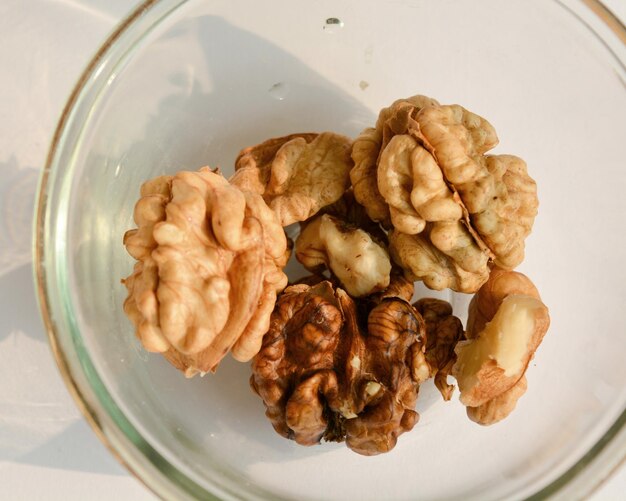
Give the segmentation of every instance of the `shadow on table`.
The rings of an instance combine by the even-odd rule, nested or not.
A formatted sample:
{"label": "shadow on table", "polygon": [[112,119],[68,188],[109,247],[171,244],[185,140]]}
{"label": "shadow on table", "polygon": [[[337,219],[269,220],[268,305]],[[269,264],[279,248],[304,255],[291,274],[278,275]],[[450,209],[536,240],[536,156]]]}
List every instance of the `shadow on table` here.
{"label": "shadow on table", "polygon": [[89,426],[84,420],[80,419],[38,447],[17,458],[13,458],[14,462],[50,468],[110,475],[125,475],[126,471],[108,452],[98,440]]}
{"label": "shadow on table", "polygon": [[10,271],[0,277],[0,317],[1,321],[0,342],[12,332],[18,331],[43,342],[47,342],[44,332],[35,294],[31,264],[28,263]]}
{"label": "shadow on table", "polygon": [[76,411],[71,407],[49,351],[36,300],[30,263],[14,269],[0,277],[0,317],[2,324],[0,335],[3,362],[0,372],[5,387],[0,389],[0,462],[7,461],[44,467],[104,474],[124,474],[123,470],[107,452],[84,421],[76,416]]}

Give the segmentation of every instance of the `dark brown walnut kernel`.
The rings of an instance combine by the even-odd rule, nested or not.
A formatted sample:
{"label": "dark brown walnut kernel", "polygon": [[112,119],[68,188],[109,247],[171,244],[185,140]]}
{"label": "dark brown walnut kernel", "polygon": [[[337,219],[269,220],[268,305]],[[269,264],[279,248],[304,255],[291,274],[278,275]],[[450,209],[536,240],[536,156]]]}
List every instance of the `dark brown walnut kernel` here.
{"label": "dark brown walnut kernel", "polygon": [[456,360],[455,347],[459,341],[463,339],[464,332],[461,321],[452,314],[452,307],[448,302],[433,298],[422,298],[413,305],[423,317],[426,324],[426,336],[427,340],[425,356],[434,377],[435,384],[445,400],[450,400],[454,389],[453,385],[448,384],[447,379]]}
{"label": "dark brown walnut kernel", "polygon": [[424,356],[426,326],[421,316],[405,299],[389,296],[370,301],[364,313],[344,291],[326,281],[313,285],[299,284],[287,288],[277,301],[261,351],[253,360],[251,386],[265,403],[267,416],[278,433],[303,445],[313,445],[323,440],[344,441],[353,450],[365,456],[387,452],[395,446],[398,436],[412,428],[419,418],[414,409],[420,382],[431,373]]}

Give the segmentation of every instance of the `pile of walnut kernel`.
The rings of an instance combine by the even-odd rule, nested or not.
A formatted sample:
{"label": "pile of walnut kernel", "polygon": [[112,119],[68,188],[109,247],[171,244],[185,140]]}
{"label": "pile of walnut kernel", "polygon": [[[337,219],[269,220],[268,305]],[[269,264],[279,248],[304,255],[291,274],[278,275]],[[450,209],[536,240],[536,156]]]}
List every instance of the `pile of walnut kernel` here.
{"label": "pile of walnut kernel", "polygon": [[[486,426],[507,417],[527,388],[525,372],[549,325],[549,313],[530,279],[512,270],[523,261],[525,239],[531,231],[538,205],[535,182],[528,175],[524,161],[515,156],[486,154],[499,142],[491,123],[458,105],[444,105],[424,96],[413,96],[381,110],[375,127],[366,129],[354,140],[332,132],[295,134],[269,140],[241,151],[230,180],[208,167],[144,182],[133,216],[138,228],[126,232],[123,243],[136,262],[132,274],[123,281],[129,293],[123,306],[146,350],[160,353],[188,377],[214,371],[228,351],[237,361],[252,361],[251,387],[263,400],[269,420],[278,433],[303,445],[319,444],[321,440],[342,441],[355,452],[368,456],[390,451],[401,434],[412,429],[419,419],[415,407],[420,385],[431,377],[446,402],[455,391],[447,376],[455,377],[469,419]],[[422,281],[431,289],[473,294],[465,330],[447,302],[427,297],[412,303],[414,281]],[[311,274],[289,285],[284,270],[291,253]],[[300,231],[294,243],[287,237],[284,227],[298,223]]]}

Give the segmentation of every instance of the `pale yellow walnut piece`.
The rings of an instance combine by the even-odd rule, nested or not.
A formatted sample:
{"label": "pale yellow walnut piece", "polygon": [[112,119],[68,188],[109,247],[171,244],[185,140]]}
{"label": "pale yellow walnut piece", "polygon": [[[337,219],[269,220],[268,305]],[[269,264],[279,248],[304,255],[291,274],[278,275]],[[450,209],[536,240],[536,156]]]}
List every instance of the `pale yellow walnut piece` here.
{"label": "pale yellow walnut piece", "polygon": [[488,280],[473,297],[469,305],[468,316],[465,335],[467,339],[474,339],[483,330],[485,326],[495,315],[503,300],[510,295],[525,295],[540,299],[539,293],[536,287],[530,279],[525,275],[519,272],[506,271],[496,267],[491,270]]}
{"label": "pale yellow walnut piece", "polygon": [[409,235],[396,231],[389,232],[389,251],[393,261],[403,268],[408,277],[414,280],[422,280],[427,287],[435,290],[452,289],[458,292],[470,293],[479,289],[489,276],[488,257],[476,244],[472,237],[460,222],[438,223],[429,227],[422,233],[415,235]]}
{"label": "pale yellow walnut piece", "polygon": [[339,219],[328,214],[324,214],[314,218],[308,222],[298,237],[295,246],[296,258],[310,271],[318,274],[328,269],[337,277],[346,291],[354,297],[364,296],[385,289],[390,283],[391,264],[387,250],[363,230],[350,225]]}
{"label": "pale yellow walnut piece", "polygon": [[518,400],[527,391],[527,381],[525,376],[524,376],[508,390],[483,404],[477,407],[467,407],[466,411],[469,419],[484,426],[492,425],[506,418],[515,408]]}
{"label": "pale yellow walnut piece", "polygon": [[306,134],[298,134],[269,140],[259,145],[244,149],[236,160],[236,171],[230,182],[243,189],[262,195],[265,201],[277,216],[282,226],[306,220],[324,207],[337,201],[349,186],[349,173],[352,163],[350,158],[351,140],[347,137],[329,132],[325,132],[318,135]]}
{"label": "pale yellow walnut piece", "polygon": [[[529,363],[547,331],[550,321],[548,310],[539,297],[534,285],[522,274],[495,269],[489,280],[478,292],[470,305],[470,316],[466,336],[469,340],[458,343],[456,347],[457,360],[452,369],[452,374],[457,380],[461,394],[461,402],[469,407],[478,407],[484,410],[471,411],[478,416],[481,411],[493,417],[480,418],[486,423],[490,418],[494,423],[509,413],[525,388],[522,382],[516,390],[511,390],[524,376]],[[504,408],[498,413],[496,408],[501,404]]]}
{"label": "pale yellow walnut piece", "polygon": [[123,307],[136,328],[137,336],[148,351],[162,352],[168,360],[187,375],[215,370],[220,360],[232,348],[235,359],[249,360],[260,347],[260,341],[268,323],[276,293],[284,288],[287,281],[282,269],[287,251],[287,241],[281,226],[259,195],[244,192],[228,183],[219,173],[204,168],[196,172],[182,172],[145,183],[135,209],[134,217],[138,228],[127,232],[123,241],[130,254],[138,260],[130,277],[123,281],[129,294]]}
{"label": "pale yellow walnut piece", "polygon": [[535,182],[528,175],[525,163],[520,159],[511,155],[485,156],[485,153],[497,145],[498,139],[495,130],[488,121],[458,105],[422,108],[415,118],[419,125],[419,138],[435,158],[451,188],[459,195],[479,244],[484,244],[493,255],[495,265],[511,270],[522,262],[524,254],[524,240],[531,231],[538,205]]}

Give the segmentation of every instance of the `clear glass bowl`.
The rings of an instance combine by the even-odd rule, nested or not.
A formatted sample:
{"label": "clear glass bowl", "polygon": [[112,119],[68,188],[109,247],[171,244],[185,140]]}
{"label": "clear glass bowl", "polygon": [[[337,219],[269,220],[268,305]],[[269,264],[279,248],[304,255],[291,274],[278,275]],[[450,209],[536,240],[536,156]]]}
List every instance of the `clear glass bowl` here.
{"label": "clear glass bowl", "polygon": [[[569,499],[585,495],[623,459],[625,447],[626,337],[625,195],[626,29],[596,1],[459,0],[349,1],[162,0],[146,2],[124,21],[91,62],[70,99],[55,136],[41,184],[37,220],[37,276],[42,310],[59,365],[76,400],[102,440],[141,480],[163,497],[274,499],[489,499],[558,496]],[[248,389],[249,365],[226,360],[216,375],[187,380],[160,357],[143,351],[121,309],[126,292],[119,279],[130,273],[132,262],[121,244],[124,231],[132,226],[132,210],[141,182],[153,176],[210,164],[230,173],[237,150],[266,138],[298,131],[332,130],[353,136],[374,122],[378,110],[397,98],[419,93],[430,95],[445,103],[457,102],[490,119],[502,139],[496,151],[522,155],[538,183],[541,207],[522,270],[533,278],[551,310],[552,326],[528,373],[529,390],[510,419],[487,429],[470,422],[456,399],[445,404],[427,384],[419,395],[420,422],[389,454],[367,458],[332,443],[306,449],[277,436],[264,416],[262,402]],[[459,315],[465,317],[466,296],[450,295]]]}

